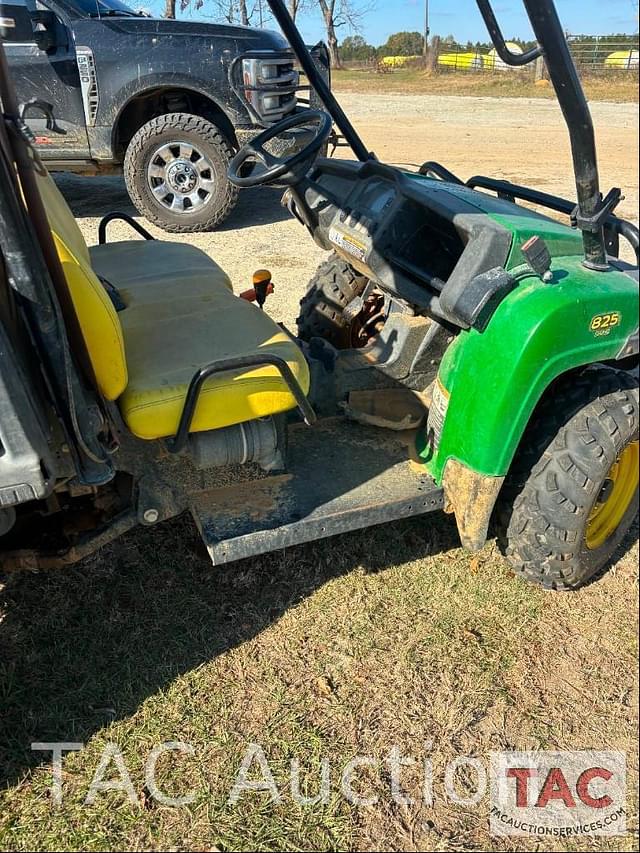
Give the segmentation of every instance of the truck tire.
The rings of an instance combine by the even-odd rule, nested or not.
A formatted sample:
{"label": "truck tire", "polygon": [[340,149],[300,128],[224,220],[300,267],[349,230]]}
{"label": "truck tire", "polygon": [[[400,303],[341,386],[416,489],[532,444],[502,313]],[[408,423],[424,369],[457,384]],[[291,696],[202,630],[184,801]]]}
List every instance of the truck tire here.
{"label": "truck tire", "polygon": [[127,148],[124,163],[124,173],[127,189],[135,207],[154,224],[168,232],[183,233],[211,230],[223,223],[231,213],[237,201],[239,191],[227,180],[227,169],[233,154],[232,148],[218,128],[206,119],[188,113],[169,113],[153,119],[141,127],[132,138]]}
{"label": "truck tire", "polygon": [[300,304],[301,311],[297,321],[299,338],[308,341],[314,338],[323,338],[339,350],[354,347],[354,321],[348,321],[343,315],[344,309],[357,296],[361,295],[367,284],[367,278],[359,274],[334,252],[318,269],[309,284],[307,291]]}
{"label": "truck tire", "polygon": [[591,368],[556,385],[537,410],[526,432],[504,488],[498,508],[498,542],[517,574],[547,589],[572,590],[581,587],[605,568],[629,530],[638,513],[638,447],[640,412],[637,379],[624,371],[603,367]]}

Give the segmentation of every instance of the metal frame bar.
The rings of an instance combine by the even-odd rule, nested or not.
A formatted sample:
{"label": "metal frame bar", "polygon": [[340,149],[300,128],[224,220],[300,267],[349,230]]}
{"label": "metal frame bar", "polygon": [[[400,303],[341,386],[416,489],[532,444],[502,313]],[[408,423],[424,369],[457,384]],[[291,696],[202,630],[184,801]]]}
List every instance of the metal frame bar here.
{"label": "metal frame bar", "polygon": [[[592,269],[608,269],[604,223],[609,211],[603,202],[600,190],[594,130],[591,114],[553,0],[522,0],[540,48],[517,57],[507,49],[489,0],[476,0],[498,54],[507,64],[520,66],[539,56],[544,56],[552,83],[569,131],[578,199],[577,223],[583,233],[584,265]],[[609,204],[615,206],[615,199],[611,196]]]}
{"label": "metal frame bar", "polygon": [[435,161],[427,161],[422,164],[419,170],[419,175],[428,176],[431,174],[444,181],[458,185],[464,185],[464,182],[451,171],[441,164]]}
{"label": "metal frame bar", "polygon": [[172,453],[177,453],[184,449],[188,439],[193,419],[205,381],[215,375],[240,370],[265,366],[272,366],[276,368],[293,396],[304,422],[310,427],[318,421],[315,412],[287,362],[278,356],[264,353],[216,361],[202,367],[194,374],[188,389],[177,432],[174,438],[169,441],[169,448]]}
{"label": "metal frame bar", "polygon": [[506,64],[517,67],[526,65],[543,55],[543,49],[539,46],[521,54],[516,54],[509,50],[504,39],[503,35],[489,0],[477,0],[477,4],[493,43],[499,56]]}
{"label": "metal frame bar", "polygon": [[294,52],[311,85],[315,90],[358,159],[364,162],[371,159],[375,159],[373,154],[369,152],[364,143],[340,105],[324,79],[318,70],[304,41],[285,5],[284,0],[267,0],[273,15]]}
{"label": "metal frame bar", "polygon": [[[566,215],[573,219],[576,211],[576,205],[574,201],[502,180],[483,176],[473,176],[465,184],[472,189],[479,188],[489,190],[496,193],[499,197],[512,202],[518,199],[532,203]],[[640,234],[637,227],[632,223],[610,214],[602,221],[605,231],[621,236],[630,244],[636,255],[636,259],[640,264]]]}
{"label": "metal frame bar", "polygon": [[155,240],[152,234],[129,215],[125,213],[114,211],[103,217],[99,224],[98,231],[98,241],[100,246],[107,242],[107,227],[113,221],[121,220],[126,223],[146,240],[150,241]]}
{"label": "metal frame bar", "polygon": [[473,189],[477,187],[495,192],[499,197],[512,202],[517,198],[533,203],[570,216],[575,208],[575,202],[550,194],[498,179],[478,175],[472,177],[466,182],[467,186]]}

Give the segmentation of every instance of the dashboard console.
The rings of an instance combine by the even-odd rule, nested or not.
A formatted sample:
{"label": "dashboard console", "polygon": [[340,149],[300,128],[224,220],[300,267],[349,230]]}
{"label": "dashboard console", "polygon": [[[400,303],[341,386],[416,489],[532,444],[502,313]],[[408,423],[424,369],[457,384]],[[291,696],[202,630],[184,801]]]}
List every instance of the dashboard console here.
{"label": "dashboard console", "polygon": [[413,174],[373,161],[363,163],[335,160],[319,160],[304,181],[289,192],[289,208],[310,231],[318,244],[327,250],[335,250],[355,268],[385,290],[438,320],[463,328],[472,325],[473,309],[463,305],[470,281],[506,264],[513,234],[473,203],[473,191],[468,188]]}

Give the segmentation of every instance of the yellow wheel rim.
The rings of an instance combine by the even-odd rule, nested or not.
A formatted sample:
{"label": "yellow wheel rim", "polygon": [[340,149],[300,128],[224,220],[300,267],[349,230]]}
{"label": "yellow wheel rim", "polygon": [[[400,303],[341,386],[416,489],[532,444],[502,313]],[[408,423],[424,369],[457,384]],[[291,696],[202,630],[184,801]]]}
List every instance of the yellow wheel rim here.
{"label": "yellow wheel rim", "polygon": [[640,453],[639,444],[637,440],[627,446],[609,471],[600,495],[589,517],[586,533],[586,545],[589,550],[596,550],[603,546],[615,533],[623,519],[638,489]]}

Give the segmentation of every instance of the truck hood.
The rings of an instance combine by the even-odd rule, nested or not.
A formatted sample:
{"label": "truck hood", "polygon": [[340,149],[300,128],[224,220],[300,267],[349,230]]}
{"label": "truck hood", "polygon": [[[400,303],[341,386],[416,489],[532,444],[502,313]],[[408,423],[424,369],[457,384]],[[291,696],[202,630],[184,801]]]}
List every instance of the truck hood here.
{"label": "truck hood", "polygon": [[240,42],[246,50],[280,50],[288,48],[288,44],[282,35],[276,32],[235,25],[211,24],[200,22],[157,18],[103,17],[102,22],[120,32],[132,35],[169,35],[175,37],[206,39],[231,38]]}

